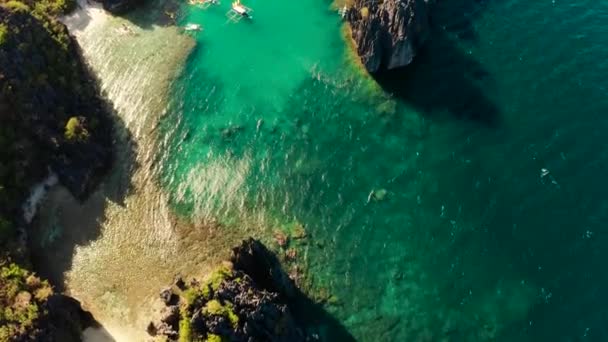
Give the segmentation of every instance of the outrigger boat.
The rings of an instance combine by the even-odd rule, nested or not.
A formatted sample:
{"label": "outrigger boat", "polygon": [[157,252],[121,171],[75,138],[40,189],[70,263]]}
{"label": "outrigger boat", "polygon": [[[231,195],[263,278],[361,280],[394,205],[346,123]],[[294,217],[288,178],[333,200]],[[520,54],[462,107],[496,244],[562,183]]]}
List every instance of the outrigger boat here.
{"label": "outrigger boat", "polygon": [[252,9],[243,5],[240,1],[241,0],[237,0],[232,3],[232,5],[231,10],[227,13],[228,19],[229,21],[233,22],[237,22],[244,18],[252,19],[252,15],[250,14],[254,11]]}

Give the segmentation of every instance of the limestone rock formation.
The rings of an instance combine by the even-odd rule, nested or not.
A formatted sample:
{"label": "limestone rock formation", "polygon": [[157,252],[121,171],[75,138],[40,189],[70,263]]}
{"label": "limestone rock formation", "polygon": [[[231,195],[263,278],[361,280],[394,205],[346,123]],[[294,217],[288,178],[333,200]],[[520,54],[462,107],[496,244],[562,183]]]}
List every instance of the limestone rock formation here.
{"label": "limestone rock formation", "polygon": [[158,321],[149,323],[147,330],[149,334],[173,341],[244,341],[251,342],[261,341],[292,342],[314,340],[313,336],[306,336],[303,329],[297,324],[289,306],[289,297],[295,290],[295,285],[281,270],[277,260],[266,247],[257,240],[249,239],[233,250],[232,262],[222,266],[212,273],[206,281],[200,282],[193,280],[188,286],[179,278],[172,288],[163,289],[159,296],[165,304]]}
{"label": "limestone rock formation", "polygon": [[345,16],[351,27],[353,39],[362,62],[370,73],[406,66],[411,63],[419,48],[427,38],[429,27],[429,7],[432,0],[355,0],[355,4],[345,12]]}

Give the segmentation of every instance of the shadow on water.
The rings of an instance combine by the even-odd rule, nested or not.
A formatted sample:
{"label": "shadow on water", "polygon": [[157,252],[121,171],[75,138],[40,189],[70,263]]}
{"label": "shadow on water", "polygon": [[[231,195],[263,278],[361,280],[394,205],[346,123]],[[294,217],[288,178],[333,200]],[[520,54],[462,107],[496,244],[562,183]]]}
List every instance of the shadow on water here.
{"label": "shadow on water", "polygon": [[[132,189],[131,176],[137,167],[136,156],[136,144],[122,119],[117,115],[110,101],[101,97],[78,100],[84,113],[99,112],[97,119],[99,129],[91,132],[92,136],[98,135],[97,140],[103,141],[104,147],[111,146],[111,158],[106,165],[104,170],[87,170],[85,163],[92,158],[87,151],[73,150],[77,166],[81,166],[85,171],[100,174],[96,179],[92,179],[82,186],[85,191],[84,196],[75,196],[68,191],[69,185],[61,183],[66,187],[56,187],[51,189],[31,227],[28,235],[31,255],[34,266],[38,273],[51,281],[57,291],[62,293],[65,289],[64,273],[71,269],[73,256],[77,247],[87,245],[98,238],[101,232],[101,223],[105,221],[105,214],[108,200],[122,206],[126,197]],[[83,65],[83,76],[88,79],[82,81],[83,87],[91,87],[89,90],[96,94],[102,94],[99,82],[92,71]],[[63,222],[68,222],[67,227],[59,226],[59,215]],[[68,230],[69,226],[78,228]]]}
{"label": "shadow on water", "polygon": [[[113,131],[114,137],[115,154],[112,166],[102,183],[95,191],[82,201],[75,198],[64,188],[55,188],[50,192],[47,206],[34,221],[30,238],[31,252],[35,268],[40,274],[51,281],[57,291],[63,292],[65,288],[65,282],[64,273],[70,270],[73,264],[72,260],[77,246],[85,246],[99,238],[101,231],[101,223],[106,220],[105,212],[108,200],[122,206],[126,196],[131,190],[131,175],[136,167],[135,156],[135,144],[123,123],[116,115],[112,114],[114,123]],[[61,221],[67,223],[65,227],[57,224],[61,215]]]}
{"label": "shadow on water", "polygon": [[479,37],[473,23],[476,17],[480,16],[487,6],[488,0],[453,0],[449,2],[449,10],[444,10],[445,4],[438,4],[438,10],[434,12],[432,20],[444,27],[446,31],[457,36],[460,40],[472,42],[477,42]]}
{"label": "shadow on water", "polygon": [[410,66],[380,73],[374,76],[379,84],[387,91],[430,116],[437,116],[446,112],[459,119],[469,120],[488,125],[496,125],[500,119],[499,110],[489,97],[487,91],[491,86],[491,76],[478,61],[460,47],[459,41],[475,41],[477,36],[472,20],[482,12],[485,2],[470,0],[458,0],[457,2],[439,3],[434,7],[429,38]]}

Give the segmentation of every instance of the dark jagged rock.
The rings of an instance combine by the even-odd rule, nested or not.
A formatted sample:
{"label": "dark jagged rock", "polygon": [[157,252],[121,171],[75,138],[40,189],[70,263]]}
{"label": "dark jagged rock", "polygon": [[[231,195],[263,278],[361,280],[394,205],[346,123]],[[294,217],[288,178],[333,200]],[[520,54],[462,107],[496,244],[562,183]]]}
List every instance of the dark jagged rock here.
{"label": "dark jagged rock", "polygon": [[281,265],[278,260],[260,241],[251,238],[246,240],[239,246],[234,248],[231,260],[235,268],[241,270],[252,278],[257,283],[264,288],[282,295],[289,298],[294,296],[296,292],[296,288],[294,283],[282,269]]}
{"label": "dark jagged rock", "polygon": [[429,29],[429,8],[431,0],[387,0],[381,1],[371,0],[355,0],[355,4],[345,12],[346,19],[350,23],[353,39],[358,53],[367,70],[373,73],[387,69],[392,69],[408,65],[414,58],[418,49],[426,40]]}
{"label": "dark jagged rock", "polygon": [[122,14],[127,12],[133,9],[138,6],[144,2],[144,0],[102,0],[102,5],[105,10],[114,14]]}
{"label": "dark jagged rock", "polygon": [[179,321],[179,307],[176,305],[172,305],[164,308],[161,312],[161,322],[167,323],[168,325],[173,326],[177,326],[177,325]]}
{"label": "dark jagged rock", "polygon": [[184,290],[186,289],[186,285],[184,281],[181,277],[177,277],[174,283],[175,286],[180,290]]}
{"label": "dark jagged rock", "polygon": [[[211,274],[207,282],[194,281],[181,292],[179,300],[179,338],[185,341],[198,340],[248,342],[264,341],[289,342],[305,341],[309,340],[302,329],[296,322],[288,304],[288,296],[295,294],[295,285],[280,269],[279,263],[269,250],[257,240],[249,239],[233,250],[232,264],[223,266]],[[177,326],[176,319],[177,306],[167,306],[162,310],[160,321],[149,324],[148,331],[153,336],[162,335],[171,340],[178,338],[178,334],[173,328]],[[162,290],[161,295],[164,301],[167,296],[167,290]]]}
{"label": "dark jagged rock", "polygon": [[177,297],[173,292],[171,288],[166,288],[161,291],[159,295],[161,299],[165,305],[173,305],[177,302]]}
{"label": "dark jagged rock", "polygon": [[[321,304],[312,300],[299,289],[283,269],[277,256],[258,240],[247,239],[234,249],[230,262],[217,269],[203,282],[194,280],[179,290],[177,285],[184,282],[175,282],[172,288],[179,296],[179,318],[178,331],[174,331],[162,318],[148,326],[148,334],[173,341],[179,338],[179,341],[224,341],[245,342],[330,341],[351,342],[355,341],[352,336],[336,319],[326,312]],[[161,317],[167,317],[165,308]]]}

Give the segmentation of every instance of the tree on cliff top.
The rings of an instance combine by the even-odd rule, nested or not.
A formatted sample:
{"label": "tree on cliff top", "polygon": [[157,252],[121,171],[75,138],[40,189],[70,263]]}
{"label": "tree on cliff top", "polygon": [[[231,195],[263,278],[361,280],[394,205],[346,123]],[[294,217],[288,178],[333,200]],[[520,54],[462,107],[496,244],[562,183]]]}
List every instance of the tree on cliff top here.
{"label": "tree on cliff top", "polygon": [[80,117],[72,117],[66,122],[65,133],[65,138],[69,141],[84,141],[89,137],[89,133],[85,127],[84,122],[84,118]]}

